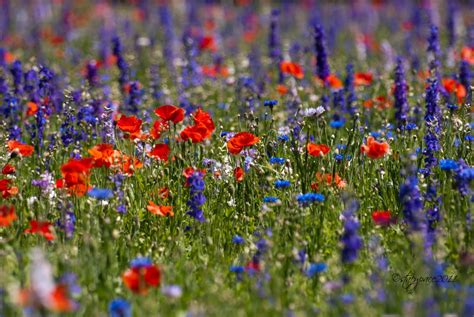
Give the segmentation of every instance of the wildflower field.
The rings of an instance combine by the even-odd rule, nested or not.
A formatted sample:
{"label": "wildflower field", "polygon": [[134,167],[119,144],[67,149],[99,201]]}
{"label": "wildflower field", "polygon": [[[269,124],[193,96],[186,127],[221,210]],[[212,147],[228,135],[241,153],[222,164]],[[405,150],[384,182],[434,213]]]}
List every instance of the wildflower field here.
{"label": "wildflower field", "polygon": [[469,1],[284,1],[48,0],[14,1],[0,0],[0,316],[385,316],[474,316],[473,153],[473,126],[474,4]]}

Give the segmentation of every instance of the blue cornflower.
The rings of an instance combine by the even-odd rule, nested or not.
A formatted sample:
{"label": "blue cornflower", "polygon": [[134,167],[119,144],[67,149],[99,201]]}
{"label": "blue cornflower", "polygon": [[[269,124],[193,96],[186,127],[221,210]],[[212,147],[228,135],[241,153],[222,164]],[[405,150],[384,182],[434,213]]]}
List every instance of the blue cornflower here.
{"label": "blue cornflower", "polygon": [[327,270],[327,264],[322,262],[318,262],[320,263],[311,263],[305,272],[306,276],[310,277],[310,278],[319,273],[324,272]]}
{"label": "blue cornflower", "polygon": [[409,123],[407,124],[406,124],[405,128],[408,132],[409,131],[413,130],[417,128],[417,125],[414,123]]}
{"label": "blue cornflower", "polygon": [[285,162],[286,161],[285,158],[273,157],[271,157],[269,161],[271,165],[272,164],[276,164],[283,165]]}
{"label": "blue cornflower", "polygon": [[274,183],[274,185],[277,189],[282,188],[286,188],[290,186],[291,185],[290,181],[286,180],[276,180]]}
{"label": "blue cornflower", "polygon": [[152,265],[152,261],[151,258],[147,257],[140,256],[138,257],[137,257],[130,262],[130,267],[132,268],[136,268],[147,267]]}
{"label": "blue cornflower", "polygon": [[265,197],[264,197],[263,201],[266,203],[275,203],[279,201],[279,198],[277,197],[271,196],[267,196]]}
{"label": "blue cornflower", "polygon": [[107,200],[113,197],[113,191],[109,189],[106,189],[94,188],[88,191],[88,196],[89,196],[96,199],[103,200]]}
{"label": "blue cornflower", "polygon": [[289,139],[288,135],[280,135],[279,137],[278,135],[278,140],[284,142],[289,141]]}
{"label": "blue cornflower", "polygon": [[242,239],[242,237],[238,235],[234,235],[232,239],[232,242],[235,244],[243,244],[245,241],[243,237]]}
{"label": "blue cornflower", "polygon": [[132,316],[132,312],[131,305],[125,299],[119,298],[115,298],[117,299],[112,300],[109,304],[108,310],[110,317],[130,317]]}
{"label": "blue cornflower", "polygon": [[466,135],[464,138],[464,140],[471,142],[474,141],[474,135]]}
{"label": "blue cornflower", "polygon": [[266,107],[270,107],[271,109],[278,104],[278,101],[276,100],[265,100],[264,102],[264,106]]}
{"label": "blue cornflower", "polygon": [[442,159],[441,161],[440,159],[439,165],[442,170],[453,170],[457,168],[458,167],[458,163],[454,160],[450,159]]}
{"label": "blue cornflower", "polygon": [[340,119],[334,119],[330,121],[330,127],[333,128],[338,129],[344,126],[345,122],[346,121],[342,118],[338,118]]}
{"label": "blue cornflower", "polygon": [[297,201],[304,206],[314,202],[322,202],[325,200],[325,196],[319,193],[304,193],[306,194],[301,194],[297,196]]}

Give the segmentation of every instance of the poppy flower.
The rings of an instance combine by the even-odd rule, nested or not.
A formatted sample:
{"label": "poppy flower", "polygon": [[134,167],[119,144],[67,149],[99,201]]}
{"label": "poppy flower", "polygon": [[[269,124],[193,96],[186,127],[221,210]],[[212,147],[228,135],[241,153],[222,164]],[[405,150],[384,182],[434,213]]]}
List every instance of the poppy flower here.
{"label": "poppy flower", "polygon": [[159,268],[151,262],[149,258],[140,257],[135,259],[131,262],[131,266],[128,270],[123,273],[122,278],[125,285],[133,292],[139,294],[147,294],[149,287],[157,287],[160,285],[161,277],[161,273]]}
{"label": "poppy flower", "polygon": [[282,73],[289,74],[293,76],[298,79],[300,79],[304,78],[304,74],[303,69],[299,64],[293,62],[287,61],[282,61],[280,65],[280,69]]}
{"label": "poppy flower", "polygon": [[235,135],[227,142],[227,146],[230,153],[236,155],[234,154],[239,154],[243,149],[244,147],[248,147],[255,144],[259,142],[260,139],[251,133],[247,132],[240,132]]}
{"label": "poppy flower", "polygon": [[61,284],[57,284],[54,288],[50,295],[49,301],[51,310],[58,313],[63,312],[63,313],[68,312],[75,310],[77,303],[72,300],[68,297],[68,290],[67,286]]}
{"label": "poppy flower", "polygon": [[30,101],[26,103],[27,109],[26,115],[27,114],[28,116],[32,116],[36,114],[38,110],[38,105],[34,102]]}
{"label": "poppy flower", "polygon": [[217,48],[215,40],[213,36],[205,36],[200,40],[199,44],[199,48],[201,51],[204,50],[209,50],[213,52],[217,50]]}
{"label": "poppy flower", "polygon": [[158,192],[159,197],[162,199],[167,199],[169,196],[169,188],[165,187],[161,188],[160,189]]}
{"label": "poppy flower", "polygon": [[329,146],[328,146],[324,144],[318,144],[308,143],[307,148],[308,153],[313,156],[318,157],[326,155],[330,150]]}
{"label": "poppy flower", "polygon": [[343,88],[343,84],[341,80],[335,75],[333,74],[331,74],[325,79],[324,84],[332,88],[337,90]]}
{"label": "poppy flower", "polygon": [[155,114],[159,116],[163,121],[171,121],[175,124],[181,122],[184,118],[185,113],[183,109],[180,108],[173,105],[163,105],[154,110]]}
{"label": "poppy flower", "polygon": [[466,47],[468,46],[461,48],[461,59],[467,62],[471,65],[474,65],[474,47]]}
{"label": "poppy flower", "polygon": [[88,183],[88,178],[90,170],[94,165],[94,158],[85,158],[81,159],[71,159],[66,163],[61,166],[61,171],[63,178],[61,186],[67,188],[71,194],[78,196],[83,196],[87,192],[89,188]]}
{"label": "poppy flower", "polygon": [[164,161],[168,161],[170,150],[169,146],[166,144],[156,144],[152,149],[151,151],[147,153],[149,156],[155,158],[155,159],[159,159]]}
{"label": "poppy flower", "polygon": [[237,182],[242,182],[244,179],[244,170],[240,167],[236,167],[234,170],[234,177]]}
{"label": "poppy flower", "polygon": [[196,111],[196,112],[193,117],[195,126],[201,125],[205,126],[207,130],[207,132],[205,136],[205,138],[209,138],[215,129],[215,125],[209,113],[204,111],[200,108]]}
{"label": "poppy flower", "polygon": [[324,183],[329,186],[331,186],[335,185],[337,188],[342,189],[346,186],[346,182],[336,173],[333,180],[333,175],[330,173],[326,173],[322,174],[318,171],[316,174],[316,182],[311,184],[312,189],[317,191],[318,189],[319,191],[319,185]]}
{"label": "poppy flower", "polygon": [[13,152],[18,154],[24,157],[31,156],[34,152],[34,147],[30,145],[24,144],[15,140],[11,140],[7,142],[8,148],[11,153]]}
{"label": "poppy flower", "polygon": [[391,213],[389,210],[385,211],[379,211],[375,210],[377,211],[372,212],[372,218],[375,224],[378,225],[383,226],[387,226],[395,222],[393,218],[392,217]]}
{"label": "poppy flower", "polygon": [[122,131],[131,134],[135,134],[139,132],[141,128],[142,120],[133,115],[128,117],[124,115],[121,115],[121,116],[117,123],[118,128]]}
{"label": "poppy flower", "polygon": [[278,84],[277,87],[277,91],[280,95],[284,95],[288,92],[289,88],[282,84]]}
{"label": "poppy flower", "polygon": [[15,186],[11,186],[11,180],[7,179],[4,179],[0,180],[0,192],[2,193],[2,197],[5,199],[6,199],[17,194],[18,192],[18,188]]}
{"label": "poppy flower", "polygon": [[203,75],[209,77],[214,78],[218,76],[227,77],[229,76],[229,71],[226,66],[218,65],[213,65],[207,66],[209,65],[204,65],[202,66],[201,67],[201,71]]}
{"label": "poppy flower", "polygon": [[88,150],[88,152],[93,158],[94,160],[94,166],[96,167],[100,167],[104,166],[109,167],[111,166],[114,153],[113,145],[109,144],[99,144]]}
{"label": "poppy flower", "polygon": [[54,235],[52,231],[51,232],[53,225],[49,222],[45,221],[41,221],[31,220],[29,224],[30,224],[30,228],[25,229],[25,233],[42,235],[43,237],[49,241],[54,240]]}
{"label": "poppy flower", "polygon": [[371,84],[373,80],[373,76],[372,73],[368,72],[358,72],[354,74],[354,84],[357,86],[367,86]]}
{"label": "poppy flower", "polygon": [[208,132],[207,128],[203,125],[199,124],[201,125],[195,125],[186,127],[180,134],[181,138],[185,141],[190,140],[194,143],[199,143],[203,141]]}
{"label": "poppy flower", "polygon": [[16,168],[13,166],[9,164],[6,164],[2,169],[2,174],[5,175],[10,175],[15,173],[16,172]]}
{"label": "poppy flower", "polygon": [[17,219],[15,212],[15,209],[13,205],[9,206],[5,205],[1,205],[0,208],[0,227],[8,227],[13,221]]}
{"label": "poppy flower", "polygon": [[155,121],[150,131],[150,134],[153,139],[155,139],[155,140],[160,138],[162,132],[167,130],[169,128],[168,124],[164,121],[160,120],[155,120]]}
{"label": "poppy flower", "polygon": [[442,78],[442,83],[445,89],[448,93],[455,93],[457,97],[458,101],[458,103],[462,103],[463,99],[466,97],[467,93],[466,88],[460,83],[453,79],[449,78],[444,78],[443,80]]}
{"label": "poppy flower", "polygon": [[386,142],[379,142],[375,141],[374,137],[370,136],[369,136],[365,145],[363,144],[360,149],[362,153],[364,153],[370,158],[374,159],[378,159],[383,157],[387,154],[388,154],[390,150],[390,145]]}
{"label": "poppy flower", "polygon": [[171,206],[159,206],[155,204],[151,201],[149,201],[149,205],[147,206],[147,210],[151,212],[153,214],[165,217],[169,215],[170,217],[174,216],[173,207]]}

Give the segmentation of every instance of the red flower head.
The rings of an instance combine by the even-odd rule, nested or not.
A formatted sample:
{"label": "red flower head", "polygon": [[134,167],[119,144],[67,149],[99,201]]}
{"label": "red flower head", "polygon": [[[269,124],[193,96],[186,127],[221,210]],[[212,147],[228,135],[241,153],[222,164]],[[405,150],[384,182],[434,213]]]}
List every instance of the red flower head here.
{"label": "red flower head", "polygon": [[194,115],[194,124],[197,126],[202,126],[206,127],[207,131],[205,138],[209,138],[215,129],[215,125],[209,113],[204,111],[200,108],[199,108]]}
{"label": "red flower head", "polygon": [[367,137],[367,141],[366,145],[362,145],[361,148],[361,152],[366,154],[369,158],[376,159],[382,158],[383,157],[390,152],[390,147],[388,143],[384,142],[378,142],[371,136]]}
{"label": "red flower head", "polygon": [[9,206],[5,205],[1,205],[0,208],[0,227],[8,227],[13,221],[17,219],[15,212],[15,209],[13,205]]}
{"label": "red flower head", "polygon": [[185,141],[190,140],[194,143],[199,143],[203,141],[208,132],[207,128],[203,125],[199,124],[201,125],[195,125],[186,127],[180,134],[181,138]]}
{"label": "red flower head", "polygon": [[151,151],[147,153],[149,156],[159,160],[168,161],[170,150],[169,146],[166,144],[156,144],[152,149]]}
{"label": "red flower head", "polygon": [[2,174],[5,175],[10,175],[15,173],[16,169],[15,167],[9,164],[7,164],[3,167],[2,172]]}
{"label": "red flower head", "polygon": [[6,199],[17,194],[18,192],[18,188],[15,186],[11,186],[11,180],[7,179],[4,179],[0,180],[0,192],[2,193],[2,197],[5,199]]}
{"label": "red flower head", "polygon": [[49,241],[54,240],[54,235],[52,231],[52,227],[53,227],[51,223],[46,221],[41,221],[31,220],[30,223],[30,228],[25,229],[25,233],[33,234],[37,234],[41,235]]}
{"label": "red flower head", "polygon": [[367,86],[371,84],[373,80],[373,76],[372,73],[368,72],[362,73],[364,72],[356,72],[354,76],[354,84],[357,86]]}
{"label": "red flower head", "polygon": [[310,155],[317,157],[323,156],[329,153],[330,149],[327,145],[323,144],[318,144],[308,143],[307,146],[307,150]]}
{"label": "red flower head", "polygon": [[280,69],[282,73],[290,74],[291,75],[298,79],[300,79],[304,78],[304,74],[303,69],[299,64],[293,62],[287,61],[282,61],[280,65]]}
{"label": "red flower head", "polygon": [[467,62],[471,65],[474,65],[474,47],[466,47],[468,46],[461,48],[461,59]]}
{"label": "red flower head", "polygon": [[7,143],[9,151],[12,152],[16,153],[24,157],[31,156],[34,152],[34,147],[30,145],[24,144],[15,140],[11,140]]}
{"label": "red flower head", "polygon": [[374,211],[372,214],[372,218],[375,224],[378,225],[383,226],[387,226],[395,222],[395,221],[394,217],[393,219],[391,213],[388,209],[387,211]]}
{"label": "red flower head", "polygon": [[120,130],[131,134],[135,134],[139,133],[141,128],[142,120],[137,118],[136,116],[132,116],[128,117],[124,115],[121,115],[120,119],[118,120],[117,125]]}
{"label": "red flower head", "polygon": [[139,257],[131,261],[131,266],[128,270],[123,273],[122,278],[125,285],[133,292],[139,294],[146,294],[150,287],[159,287],[161,278],[161,273],[158,267],[152,263],[150,258]]}
{"label": "red flower head", "polygon": [[28,116],[32,116],[36,114],[38,110],[38,106],[37,103],[30,101],[26,103],[27,109],[26,115],[27,114]]}
{"label": "red flower head", "polygon": [[154,111],[156,115],[157,115],[164,121],[171,121],[175,124],[181,122],[184,118],[185,113],[183,109],[180,108],[173,105],[164,105],[159,107]]}
{"label": "red flower head", "polygon": [[167,122],[160,120],[156,120],[153,125],[150,132],[151,137],[155,140],[160,138],[162,132],[167,130],[169,127]]}
{"label": "red flower head", "polygon": [[147,206],[147,210],[151,212],[153,214],[165,217],[169,215],[170,217],[174,216],[173,207],[171,206],[159,206],[154,203],[151,201],[149,201],[149,205]]}
{"label": "red flower head", "polygon": [[202,50],[209,50],[213,52],[217,50],[217,47],[213,36],[204,36],[201,40],[199,44],[199,49]]}
{"label": "red flower head", "polygon": [[244,179],[244,170],[240,167],[236,167],[234,170],[234,177],[237,182],[242,182]]}
{"label": "red flower head", "polygon": [[61,172],[63,177],[62,185],[68,188],[70,193],[79,196],[83,196],[88,190],[88,178],[90,170],[94,165],[94,158],[85,158],[83,159],[70,159],[67,163],[63,164],[61,168]]}
{"label": "red flower head", "polygon": [[466,88],[460,83],[453,79],[449,78],[444,78],[443,80],[442,78],[442,83],[445,89],[448,93],[455,93],[457,97],[458,101],[458,103],[462,103],[467,94]]}
{"label": "red flower head", "polygon": [[88,150],[88,152],[93,158],[94,160],[94,166],[96,167],[100,167],[104,166],[109,167],[111,166],[113,160],[114,152],[113,145],[109,144],[99,144]]}
{"label": "red flower head", "polygon": [[332,74],[331,74],[325,79],[324,83],[328,86],[332,88],[337,90],[342,88],[343,87],[343,83],[342,82],[336,75]]}
{"label": "red flower head", "polygon": [[259,142],[260,139],[251,133],[247,132],[240,132],[235,135],[227,142],[227,146],[230,153],[233,154],[238,154],[242,151],[244,147],[248,147],[253,145]]}

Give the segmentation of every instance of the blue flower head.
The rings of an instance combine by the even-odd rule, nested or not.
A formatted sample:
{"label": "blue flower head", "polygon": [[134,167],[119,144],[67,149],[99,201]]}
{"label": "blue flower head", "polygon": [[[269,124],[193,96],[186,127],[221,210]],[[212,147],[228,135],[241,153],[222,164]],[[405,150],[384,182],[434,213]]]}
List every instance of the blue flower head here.
{"label": "blue flower head", "polygon": [[88,196],[89,196],[96,199],[103,200],[107,200],[112,198],[113,196],[113,191],[109,189],[106,189],[94,188],[89,191],[88,192]]}
{"label": "blue flower head", "polygon": [[131,317],[132,315],[131,305],[124,299],[120,298],[115,298],[117,299],[112,300],[109,304],[108,310],[110,317]]}

